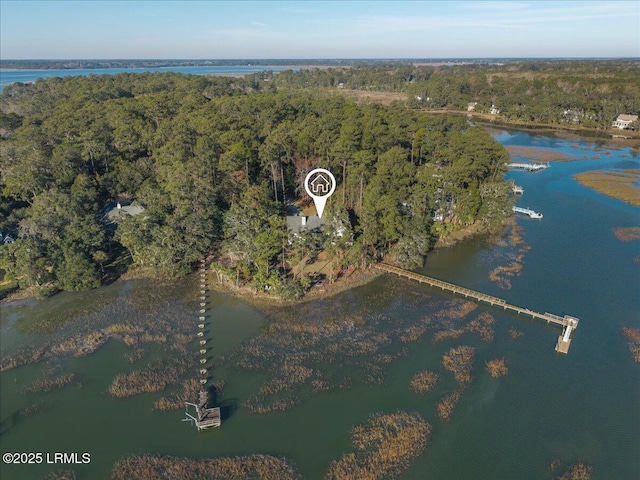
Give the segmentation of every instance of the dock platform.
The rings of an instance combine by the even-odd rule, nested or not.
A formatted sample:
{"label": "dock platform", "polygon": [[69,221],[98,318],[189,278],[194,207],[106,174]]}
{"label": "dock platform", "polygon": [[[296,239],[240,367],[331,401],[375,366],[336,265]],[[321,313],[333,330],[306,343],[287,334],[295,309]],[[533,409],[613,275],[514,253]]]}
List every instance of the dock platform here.
{"label": "dock platform", "polygon": [[561,353],[568,353],[569,346],[571,341],[570,336],[573,330],[577,329],[579,319],[568,315],[562,316],[550,313],[539,313],[526,308],[519,307],[508,303],[504,300],[494,296],[488,295],[428,276],[383,263],[377,263],[374,267],[389,273],[391,273],[452,292],[456,294],[462,295],[466,298],[472,298],[479,302],[483,302],[493,306],[499,307],[519,314],[523,314],[533,318],[555,324],[564,327],[563,335],[559,339],[555,350]]}

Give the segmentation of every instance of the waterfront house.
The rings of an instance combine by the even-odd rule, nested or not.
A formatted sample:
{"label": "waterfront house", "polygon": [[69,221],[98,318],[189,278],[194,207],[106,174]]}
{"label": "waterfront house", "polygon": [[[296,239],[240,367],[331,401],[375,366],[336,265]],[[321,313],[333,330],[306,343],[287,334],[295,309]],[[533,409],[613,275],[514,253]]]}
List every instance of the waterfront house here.
{"label": "waterfront house", "polygon": [[638,121],[638,115],[624,114],[620,114],[617,118],[612,124],[612,127],[620,129],[628,129],[631,123]]}
{"label": "waterfront house", "polygon": [[291,215],[286,217],[287,225],[288,230],[293,237],[299,237],[302,230],[312,231],[317,229],[320,230],[324,224],[324,219],[323,219],[316,215],[312,215],[308,216],[304,215]]}

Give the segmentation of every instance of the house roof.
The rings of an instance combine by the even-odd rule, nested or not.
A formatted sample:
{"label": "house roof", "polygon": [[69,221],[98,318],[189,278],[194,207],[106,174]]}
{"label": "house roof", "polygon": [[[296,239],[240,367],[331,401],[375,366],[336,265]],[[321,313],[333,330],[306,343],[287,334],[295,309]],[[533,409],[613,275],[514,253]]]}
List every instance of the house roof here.
{"label": "house roof", "polygon": [[624,114],[620,114],[617,119],[619,121],[625,121],[632,122],[638,120],[638,115]]}
{"label": "house roof", "polygon": [[141,213],[146,209],[138,204],[134,203],[126,206],[121,206],[121,208],[115,207],[108,211],[106,217],[108,223],[117,223],[119,219],[126,215],[134,216]]}
{"label": "house roof", "polygon": [[[296,215],[292,216],[286,216],[287,225],[287,229],[297,235],[302,229],[311,230],[321,228],[324,224],[324,220],[316,215],[309,216]],[[302,225],[303,218],[306,219],[306,225]]]}

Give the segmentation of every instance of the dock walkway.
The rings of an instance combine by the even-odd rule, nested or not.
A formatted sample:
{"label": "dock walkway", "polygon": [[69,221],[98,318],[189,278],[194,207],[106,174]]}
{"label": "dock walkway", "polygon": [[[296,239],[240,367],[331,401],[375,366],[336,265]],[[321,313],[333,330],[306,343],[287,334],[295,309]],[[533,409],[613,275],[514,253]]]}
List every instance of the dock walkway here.
{"label": "dock walkway", "polygon": [[[383,263],[374,264],[375,268],[423,283],[464,296],[466,298],[472,298],[479,302],[484,302],[493,306],[501,307],[505,310],[509,310],[518,314],[524,314],[536,319],[559,325],[565,328],[565,333],[568,329],[569,334],[564,336],[559,338],[565,338],[564,343],[570,342],[569,336],[572,330],[577,328],[579,321],[577,318],[566,315],[564,317],[550,313],[539,313],[526,308],[519,307],[508,303],[502,299],[466,288],[428,276]],[[567,352],[557,346],[556,350],[566,353]]]}

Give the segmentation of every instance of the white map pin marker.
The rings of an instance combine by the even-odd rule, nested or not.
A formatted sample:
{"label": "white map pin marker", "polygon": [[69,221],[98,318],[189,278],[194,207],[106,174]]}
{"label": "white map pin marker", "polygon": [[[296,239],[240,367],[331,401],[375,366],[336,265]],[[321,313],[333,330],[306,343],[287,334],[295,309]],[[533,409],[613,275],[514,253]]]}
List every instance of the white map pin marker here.
{"label": "white map pin marker", "polygon": [[310,171],[305,179],[305,190],[313,200],[319,217],[321,218],[328,198],[334,193],[336,186],[336,180],[332,173],[325,169],[320,168]]}

